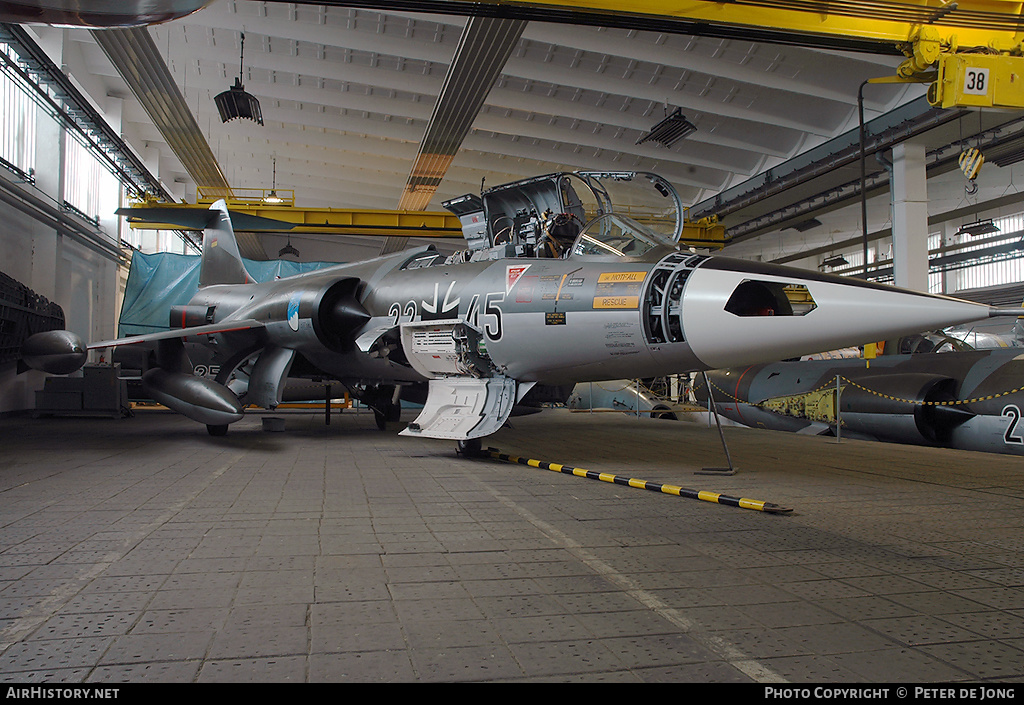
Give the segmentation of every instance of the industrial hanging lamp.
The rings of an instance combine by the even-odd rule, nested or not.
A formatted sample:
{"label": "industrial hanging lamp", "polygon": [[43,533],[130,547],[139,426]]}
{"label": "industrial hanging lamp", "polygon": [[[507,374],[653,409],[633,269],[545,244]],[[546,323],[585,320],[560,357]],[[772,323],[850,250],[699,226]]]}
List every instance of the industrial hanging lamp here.
{"label": "industrial hanging lamp", "polygon": [[295,257],[299,257],[299,251],[293,247],[290,241],[290,234],[288,237],[287,243],[284,247],[279,250],[279,257],[282,257],[286,255],[294,255]]}
{"label": "industrial hanging lamp", "polygon": [[263,203],[276,204],[284,202],[282,198],[276,194],[276,155],[273,159],[273,165],[272,188],[268,195],[263,198]]}
{"label": "industrial hanging lamp", "polygon": [[841,254],[834,255],[831,255],[822,260],[821,267],[828,267],[832,269],[843,266],[848,265],[849,261]]}
{"label": "industrial hanging lamp", "polygon": [[241,35],[240,66],[239,77],[235,79],[235,84],[226,91],[215,96],[215,100],[221,119],[225,123],[233,119],[240,118],[250,119],[263,126],[263,119],[259,102],[257,98],[245,91],[241,80],[244,68],[244,31]]}
{"label": "industrial hanging lamp", "polygon": [[1001,232],[1001,229],[996,225],[992,219],[985,219],[970,223],[961,225],[958,230],[953,234],[956,236],[967,235],[972,237],[994,233]]}
{"label": "industrial hanging lamp", "polygon": [[665,147],[669,147],[698,129],[681,113],[681,109],[677,108],[675,110],[645,133],[636,141],[637,145],[650,141],[655,142]]}

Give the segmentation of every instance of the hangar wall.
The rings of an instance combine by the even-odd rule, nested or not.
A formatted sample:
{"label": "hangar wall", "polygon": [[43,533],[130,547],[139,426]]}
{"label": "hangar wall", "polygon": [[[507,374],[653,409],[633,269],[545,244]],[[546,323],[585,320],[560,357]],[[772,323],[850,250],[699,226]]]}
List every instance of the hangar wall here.
{"label": "hangar wall", "polygon": [[[87,340],[106,339],[113,337],[119,302],[119,265],[114,260],[91,249],[57,228],[41,214],[34,216],[31,208],[20,208],[5,202],[0,204],[0,270],[63,308],[67,327]],[[5,174],[5,192],[17,201],[17,188],[60,209],[63,200],[63,179],[66,148],[63,128],[49,115],[37,109],[33,183],[21,183]],[[18,375],[16,362],[0,364],[0,414],[34,409],[34,392],[42,387],[45,374],[31,371]],[[117,243],[116,219],[101,220],[98,227],[112,242]],[[91,184],[90,189],[106,188],[107,192],[100,194],[104,201],[118,198],[118,193],[109,193],[110,182],[104,178],[102,183]],[[69,213],[68,218],[78,217]]]}

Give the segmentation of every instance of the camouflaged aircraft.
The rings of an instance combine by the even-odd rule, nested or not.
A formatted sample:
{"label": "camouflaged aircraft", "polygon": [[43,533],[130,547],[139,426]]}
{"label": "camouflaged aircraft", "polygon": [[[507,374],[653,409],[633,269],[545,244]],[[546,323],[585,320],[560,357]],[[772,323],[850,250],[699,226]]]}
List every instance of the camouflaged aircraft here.
{"label": "camouflaged aircraft", "polygon": [[[1020,417],[1024,404],[1024,347],[1005,347],[992,349],[884,355],[869,361],[861,359],[790,361],[707,372],[717,413],[745,426],[801,433],[1010,454],[1024,455],[1024,423]],[[708,404],[708,388],[699,377],[694,392],[701,404]]]}

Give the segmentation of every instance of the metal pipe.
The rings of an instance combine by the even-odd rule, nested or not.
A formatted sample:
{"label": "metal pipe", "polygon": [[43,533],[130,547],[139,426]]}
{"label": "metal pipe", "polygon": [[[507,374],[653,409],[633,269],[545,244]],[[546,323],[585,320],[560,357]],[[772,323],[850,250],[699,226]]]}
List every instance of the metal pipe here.
{"label": "metal pipe", "polygon": [[836,435],[837,443],[841,443],[841,410],[840,403],[841,389],[840,382],[841,378],[838,374],[836,377],[836,389],[835,400],[836,406],[835,410],[836,422]]}
{"label": "metal pipe", "polygon": [[860,191],[863,245],[863,278],[867,280],[868,268],[868,235],[866,193],[865,129],[863,88],[870,82],[865,79],[860,85],[858,89],[859,144],[860,184]]}

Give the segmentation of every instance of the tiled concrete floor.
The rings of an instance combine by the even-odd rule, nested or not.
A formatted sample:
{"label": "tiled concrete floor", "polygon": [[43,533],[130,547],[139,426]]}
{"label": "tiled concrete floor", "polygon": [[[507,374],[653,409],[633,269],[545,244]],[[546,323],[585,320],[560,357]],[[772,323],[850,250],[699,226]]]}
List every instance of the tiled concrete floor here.
{"label": "tiled concrete floor", "polygon": [[211,438],[202,427],[169,413],[143,412],[128,420],[2,418],[0,431],[0,678],[8,682],[419,681],[935,682],[1020,680],[1024,674],[1024,465],[1018,458],[726,428],[736,476],[694,475],[694,470],[724,465],[718,432],[698,424],[553,410],[520,418],[486,442],[504,452],[583,468],[785,505],[792,514],[773,515],[491,460],[457,458],[453,443],[398,437],[399,424],[381,433],[367,413],[334,415],[329,426],[315,414],[284,413],[286,432],[265,432],[258,414],[238,423],[225,438]]}

